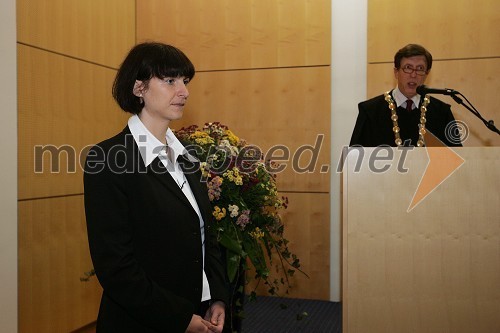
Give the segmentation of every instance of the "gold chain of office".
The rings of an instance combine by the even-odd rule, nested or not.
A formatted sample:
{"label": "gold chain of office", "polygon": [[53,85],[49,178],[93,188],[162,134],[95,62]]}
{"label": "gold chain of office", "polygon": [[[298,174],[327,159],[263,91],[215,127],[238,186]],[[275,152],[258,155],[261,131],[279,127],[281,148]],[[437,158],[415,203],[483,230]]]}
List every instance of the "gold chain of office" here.
{"label": "gold chain of office", "polygon": [[[388,104],[389,108],[391,112],[391,119],[393,123],[393,130],[395,137],[395,142],[397,146],[401,146],[403,143],[400,137],[400,129],[398,123],[398,117],[396,111],[396,105],[389,91],[384,92],[385,100]],[[418,125],[419,129],[419,138],[417,142],[417,146],[421,147],[425,145],[424,136],[426,132],[425,126],[426,122],[426,118],[427,106],[430,102],[428,95],[425,95],[423,102],[420,108],[421,115],[420,116],[420,124]]]}

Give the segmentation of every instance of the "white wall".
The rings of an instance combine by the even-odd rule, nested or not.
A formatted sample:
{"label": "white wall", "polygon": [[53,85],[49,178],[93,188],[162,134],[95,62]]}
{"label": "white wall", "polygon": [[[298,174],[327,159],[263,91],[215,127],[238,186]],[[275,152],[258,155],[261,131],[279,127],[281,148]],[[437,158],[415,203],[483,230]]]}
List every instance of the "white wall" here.
{"label": "white wall", "polygon": [[331,183],[331,236],[330,241],[331,247],[330,254],[331,258],[330,273],[330,299],[338,302],[341,298],[341,219],[342,201],[340,189],[341,185],[341,174],[336,172],[343,146],[348,145],[357,115],[357,104],[366,99],[367,43],[367,0],[332,0],[332,58],[331,62],[332,66],[331,118],[332,140]]}
{"label": "white wall", "polygon": [[0,143],[0,189],[0,333],[14,333],[18,331],[17,270],[17,78],[16,55],[16,0],[1,0],[0,5],[0,71],[1,75],[0,84],[1,118]]}

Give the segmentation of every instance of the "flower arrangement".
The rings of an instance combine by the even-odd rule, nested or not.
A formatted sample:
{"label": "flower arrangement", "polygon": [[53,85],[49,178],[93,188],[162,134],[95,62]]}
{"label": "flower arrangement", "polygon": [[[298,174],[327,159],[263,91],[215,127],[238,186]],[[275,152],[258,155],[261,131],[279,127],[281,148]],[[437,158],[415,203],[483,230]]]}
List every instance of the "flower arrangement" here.
{"label": "flower arrangement", "polygon": [[[176,130],[175,134],[188,150],[193,151],[199,160],[203,179],[207,183],[208,195],[212,205],[215,225],[210,227],[210,231],[215,233],[219,243],[223,248],[227,264],[228,277],[235,288],[232,293],[235,315],[242,316],[242,284],[246,283],[246,271],[250,270],[248,262],[254,267],[257,283],[249,295],[250,301],[256,297],[256,290],[261,280],[265,284],[270,295],[280,295],[280,287],[285,287],[285,294],[288,294],[290,283],[289,279],[297,270],[307,276],[300,268],[300,262],[297,256],[289,251],[288,246],[289,241],[283,236],[284,228],[279,212],[287,208],[288,198],[279,196],[276,184],[276,175],[272,172],[279,166],[271,161],[264,161],[261,150],[257,146],[248,145],[245,140],[240,139],[226,126],[218,122],[204,124],[202,128],[194,125]],[[79,279],[86,282],[96,273],[92,268]],[[274,265],[281,278],[273,278],[270,271]]]}
{"label": "flower arrangement", "polygon": [[[210,228],[225,251],[228,276],[231,282],[239,279],[240,269],[248,271],[247,261],[251,263],[255,270],[255,277],[258,282],[256,288],[262,280],[267,287],[270,295],[280,295],[280,287],[284,286],[287,294],[290,285],[289,280],[296,270],[300,271],[300,262],[296,255],[288,250],[288,241],[283,236],[284,228],[279,212],[287,208],[288,198],[279,196],[276,184],[276,175],[271,172],[276,167],[275,163],[263,160],[262,153],[258,147],[250,145],[238,137],[226,126],[218,122],[204,124],[202,128],[194,125],[175,131],[176,136],[188,147],[196,149],[203,177],[207,184],[209,198],[212,204],[215,227]],[[281,278],[271,278],[270,271],[275,262],[276,271],[283,273]],[[250,293],[251,298],[255,298],[255,290]]]}

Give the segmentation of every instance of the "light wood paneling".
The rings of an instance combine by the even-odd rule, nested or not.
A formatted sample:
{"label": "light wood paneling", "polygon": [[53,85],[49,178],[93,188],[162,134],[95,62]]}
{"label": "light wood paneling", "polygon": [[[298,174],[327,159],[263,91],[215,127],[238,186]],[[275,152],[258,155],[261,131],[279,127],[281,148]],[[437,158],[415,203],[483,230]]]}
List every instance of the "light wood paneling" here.
{"label": "light wood paneling", "polygon": [[[190,97],[182,120],[172,124],[174,128],[196,124],[200,126],[207,122],[219,121],[229,126],[236,135],[261,148],[264,153],[269,153],[269,148],[278,145],[286,147],[290,153],[288,161],[280,162],[287,168],[278,175],[279,191],[312,191],[329,192],[329,175],[330,149],[330,67],[326,67],[218,72],[199,72],[189,86]],[[299,147],[305,145],[316,147],[317,162],[311,173],[300,173],[294,165],[294,156],[298,161],[299,169],[305,169],[313,159],[311,150],[300,153]],[[317,140],[322,140],[321,144],[316,144]],[[276,152],[273,156],[278,156],[281,152]],[[320,172],[323,166],[326,172]]]}
{"label": "light wood paneling", "polygon": [[415,149],[404,156],[404,164],[409,172],[399,172],[398,166],[403,155],[400,150],[394,149],[394,159],[382,163],[390,163],[390,169],[383,173],[370,171],[369,165],[370,157],[374,149],[366,149],[360,170],[355,172],[356,154],[352,151],[344,169],[343,275],[343,290],[344,332],[440,332],[445,333],[500,332],[500,320],[498,315],[500,307],[500,226],[498,218],[500,214],[500,194],[497,186],[500,182],[500,147],[458,148],[454,151],[465,160],[464,164],[442,183],[411,211],[407,210],[429,161],[429,154],[446,165],[456,157],[446,148],[431,148],[434,152],[427,154],[425,149]]}
{"label": "light wood paneling", "polygon": [[191,59],[198,70],[239,69],[277,67],[323,65],[330,63],[330,1],[326,0],[304,1],[300,0],[280,1],[254,0],[247,1],[217,0],[210,1],[186,0],[165,1],[161,0],[142,0],[137,2],[137,41],[156,40],[180,47]]}
{"label": "light wood paneling", "polygon": [[[18,0],[17,5],[18,70],[18,131],[19,265],[19,332],[70,332],[96,320],[101,290],[96,278],[87,283],[82,283],[79,278],[92,267],[88,249],[83,208],[81,160],[85,157],[82,149],[114,134],[125,126],[128,116],[117,107],[111,96],[111,86],[118,66],[129,49],[135,42],[135,0],[88,1],[42,0]],[[55,148],[52,153],[61,160],[60,171],[56,172],[49,152],[45,152],[42,159],[43,172],[37,173],[35,169],[35,146]],[[67,148],[70,154],[57,152],[58,148]],[[33,200],[52,196],[61,196],[56,198]]]}
{"label": "light wood paneling", "polygon": [[[329,290],[330,283],[329,279],[330,263],[330,212],[329,208],[330,194],[306,193],[283,193],[281,194],[289,198],[289,207],[283,211],[282,215],[285,226],[284,236],[290,241],[289,246],[290,251],[298,256],[301,264],[301,268],[310,278],[297,271],[290,280],[291,288],[287,297],[325,300],[329,300],[330,295]],[[249,272],[249,284],[246,288],[246,293],[254,289],[257,281],[252,280],[254,273]],[[262,284],[257,288],[258,295],[268,295],[266,286]],[[272,269],[271,276],[281,278],[282,275],[278,275]],[[274,255],[275,264],[279,263],[279,258]]]}
{"label": "light wood paneling", "polygon": [[382,62],[391,61],[398,48],[410,43],[419,43],[428,48],[436,59],[457,59],[483,57],[500,57],[500,2],[496,0],[484,0],[479,3],[471,0],[439,0],[406,1],[370,0],[368,4],[368,62]]}
{"label": "light wood paneling", "polygon": [[[480,59],[437,61],[433,63],[432,71],[426,81],[426,85],[433,87],[443,88],[447,87],[452,88],[464,94],[467,98],[481,113],[486,120],[494,119],[497,127],[500,128],[500,110],[495,106],[497,93],[500,89],[500,80],[498,76],[500,65],[500,58],[493,59]],[[470,133],[463,146],[500,146],[500,136],[486,128],[483,122],[462,106],[458,104],[449,96],[435,95],[434,96],[451,105],[456,118],[465,122]],[[395,87],[397,83],[394,77],[393,71],[394,64],[368,64],[368,96],[371,98]]]}
{"label": "light wood paneling", "polygon": [[330,282],[329,278],[330,268],[330,195],[327,193],[323,194],[309,193],[283,193],[288,197],[290,204],[283,214],[285,222],[285,237],[290,241],[289,245],[291,250],[301,259],[301,268],[309,275],[309,279],[297,271],[292,281],[292,287],[290,297],[307,298],[314,299],[329,300],[330,295],[329,290]]}
{"label": "light wood paneling", "polygon": [[[115,73],[113,70],[19,44],[18,51],[18,69],[19,87],[18,91],[19,139],[18,171],[19,183],[19,199],[43,197],[79,193],[83,193],[82,172],[80,157],[83,148],[106,138],[114,134],[126,125],[127,114],[121,111],[111,97],[111,88]],[[43,154],[43,173],[35,173],[35,146],[50,146],[58,148],[63,146],[74,152],[74,156],[70,156],[65,153],[60,153],[60,172],[53,172],[55,165],[51,165],[51,155],[48,151]],[[75,171],[71,172],[73,165]]]}
{"label": "light wood paneling", "polygon": [[68,332],[76,329],[96,320],[101,290],[96,279],[92,279],[88,282],[81,282],[80,277],[92,267],[88,247],[83,205],[83,195],[70,197],[24,201],[19,202],[19,332],[35,332],[39,333]]}
{"label": "light wood paneling", "polygon": [[76,0],[17,0],[17,37],[19,42],[85,60],[116,68],[121,62],[124,55],[135,42],[135,0],[109,0],[105,1],[93,0],[80,1]]}

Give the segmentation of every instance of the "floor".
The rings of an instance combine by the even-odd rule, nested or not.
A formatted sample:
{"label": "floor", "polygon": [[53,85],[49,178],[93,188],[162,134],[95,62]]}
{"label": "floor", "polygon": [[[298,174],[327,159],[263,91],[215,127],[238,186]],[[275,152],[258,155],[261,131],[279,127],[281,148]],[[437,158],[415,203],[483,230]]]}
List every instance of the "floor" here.
{"label": "floor", "polygon": [[[342,333],[342,312],[340,303],[324,301],[300,299],[284,298],[264,296],[259,296],[256,300],[245,304],[244,309],[244,318],[241,333]],[[95,323],[80,329],[70,333],[95,333]]]}
{"label": "floor", "polygon": [[242,333],[342,333],[342,317],[341,304],[337,302],[301,299],[260,296],[255,301],[245,304],[244,309],[245,316],[242,327]]}

